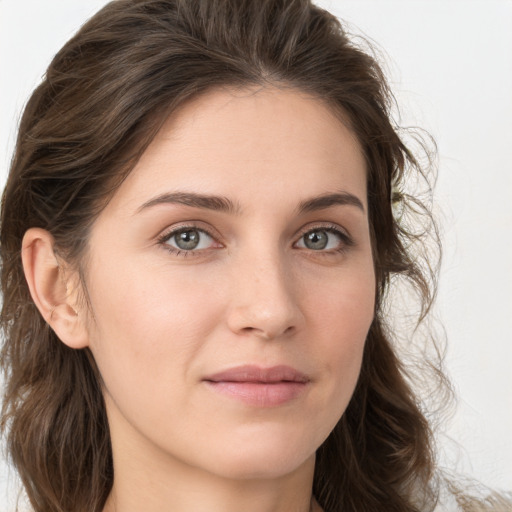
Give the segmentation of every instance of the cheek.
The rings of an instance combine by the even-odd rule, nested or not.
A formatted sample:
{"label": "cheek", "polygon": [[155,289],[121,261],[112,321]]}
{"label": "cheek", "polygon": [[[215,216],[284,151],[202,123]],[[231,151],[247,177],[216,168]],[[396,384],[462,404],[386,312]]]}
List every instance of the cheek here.
{"label": "cheek", "polygon": [[367,265],[343,274],[326,285],[322,293],[311,295],[309,299],[310,323],[312,331],[317,334],[313,349],[317,356],[322,362],[324,375],[330,389],[331,398],[338,402],[338,411],[343,412],[353,392],[359,375],[366,338],[374,317],[375,301],[375,280],[370,259]]}
{"label": "cheek", "polygon": [[314,276],[309,281],[309,293],[302,292],[307,298],[307,309],[309,313],[311,322],[316,324],[316,330],[330,332],[326,337],[332,340],[334,350],[337,346],[336,339],[345,339],[348,344],[352,339],[357,346],[357,340],[364,339],[374,316],[375,304],[375,280],[372,259],[367,258],[360,263],[342,268],[337,272],[320,280]]}
{"label": "cheek", "polygon": [[164,374],[164,380],[186,378],[186,370],[205,342],[219,320],[220,309],[214,293],[205,293],[204,280],[181,271],[171,272],[164,267],[137,266],[133,264],[124,269],[120,263],[95,274],[91,297],[96,319],[91,334],[91,347],[106,383],[112,378],[122,381],[128,372],[135,378],[155,381]]}

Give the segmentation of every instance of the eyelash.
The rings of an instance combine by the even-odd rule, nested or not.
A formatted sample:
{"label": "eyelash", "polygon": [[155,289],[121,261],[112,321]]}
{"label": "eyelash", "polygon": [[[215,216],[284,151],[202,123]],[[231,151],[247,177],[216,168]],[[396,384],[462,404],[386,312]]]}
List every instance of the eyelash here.
{"label": "eyelash", "polygon": [[[197,231],[206,234],[215,241],[215,236],[207,229],[192,224],[178,227],[164,233],[157,239],[158,244],[162,246],[167,251],[173,255],[181,257],[199,256],[202,251],[207,249],[193,250],[178,249],[169,245],[167,242],[180,233],[188,231]],[[309,249],[310,251],[322,256],[328,256],[337,253],[344,253],[351,247],[355,245],[354,241],[348,234],[341,230],[335,225],[319,225],[317,226],[309,227],[301,232],[296,243],[309,233],[317,231],[324,231],[338,236],[341,241],[341,245],[339,248],[327,250],[317,250]]]}

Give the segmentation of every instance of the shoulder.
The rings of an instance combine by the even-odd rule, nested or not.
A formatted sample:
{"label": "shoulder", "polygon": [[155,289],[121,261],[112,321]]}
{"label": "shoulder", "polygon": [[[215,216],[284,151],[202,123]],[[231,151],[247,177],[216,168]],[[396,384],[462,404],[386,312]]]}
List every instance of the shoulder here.
{"label": "shoulder", "polygon": [[512,493],[508,492],[499,492],[477,484],[465,482],[463,483],[450,481],[443,484],[440,490],[438,503],[433,512],[512,512]]}

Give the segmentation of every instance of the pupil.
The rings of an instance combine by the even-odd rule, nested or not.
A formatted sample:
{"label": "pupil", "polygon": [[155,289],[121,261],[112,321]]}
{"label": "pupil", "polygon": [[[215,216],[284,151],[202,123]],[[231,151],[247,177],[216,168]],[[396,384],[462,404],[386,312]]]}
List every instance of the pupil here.
{"label": "pupil", "polygon": [[316,231],[308,234],[304,236],[304,242],[307,247],[311,249],[318,250],[324,249],[327,245],[328,241],[328,237],[326,231]]}
{"label": "pupil", "polygon": [[199,232],[196,230],[189,230],[176,234],[176,243],[179,248],[185,250],[190,250],[195,248],[199,243]]}

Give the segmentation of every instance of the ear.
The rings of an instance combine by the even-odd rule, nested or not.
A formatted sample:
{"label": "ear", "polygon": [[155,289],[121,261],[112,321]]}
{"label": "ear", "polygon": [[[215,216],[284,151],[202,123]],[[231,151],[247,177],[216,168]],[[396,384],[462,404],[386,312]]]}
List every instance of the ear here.
{"label": "ear", "polygon": [[78,349],[88,346],[88,335],[85,320],[85,315],[78,312],[76,303],[76,293],[70,293],[71,284],[79,282],[76,275],[66,269],[63,263],[59,263],[54,251],[54,241],[52,236],[48,231],[38,228],[31,228],[25,233],[22,244],[22,262],[25,275],[33,301],[45,320],[49,324],[61,341],[71,348]]}

